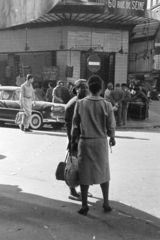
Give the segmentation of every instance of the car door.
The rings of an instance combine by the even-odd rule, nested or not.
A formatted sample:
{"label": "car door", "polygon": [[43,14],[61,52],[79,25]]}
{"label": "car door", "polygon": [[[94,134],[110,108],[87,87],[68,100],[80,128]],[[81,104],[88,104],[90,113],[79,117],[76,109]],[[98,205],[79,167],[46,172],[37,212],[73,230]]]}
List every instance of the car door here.
{"label": "car door", "polygon": [[16,90],[9,90],[4,89],[2,93],[2,94],[0,102],[0,119],[6,121],[15,121],[16,114],[19,112],[20,106],[18,97],[17,92]]}

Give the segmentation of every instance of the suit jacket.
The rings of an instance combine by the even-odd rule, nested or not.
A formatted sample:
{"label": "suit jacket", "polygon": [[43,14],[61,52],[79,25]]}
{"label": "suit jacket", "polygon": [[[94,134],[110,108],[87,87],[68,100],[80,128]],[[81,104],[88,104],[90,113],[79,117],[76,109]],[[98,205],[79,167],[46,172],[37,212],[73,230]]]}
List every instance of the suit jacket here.
{"label": "suit jacket", "polygon": [[110,99],[113,106],[116,104],[119,104],[117,105],[122,106],[122,101],[124,92],[123,94],[123,92],[120,88],[116,87],[115,89],[111,91],[110,95]]}
{"label": "suit jacket", "polygon": [[122,108],[128,108],[129,103],[131,100],[131,95],[129,91],[127,90],[125,90],[124,93],[122,103]]}

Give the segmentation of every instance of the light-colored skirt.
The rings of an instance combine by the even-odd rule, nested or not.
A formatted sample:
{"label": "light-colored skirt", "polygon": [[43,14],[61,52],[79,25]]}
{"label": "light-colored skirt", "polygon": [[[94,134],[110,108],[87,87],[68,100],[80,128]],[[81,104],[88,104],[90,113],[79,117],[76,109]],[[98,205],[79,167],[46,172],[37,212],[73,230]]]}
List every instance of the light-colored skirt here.
{"label": "light-colored skirt", "polygon": [[87,185],[99,184],[110,181],[110,175],[108,147],[108,142],[107,138],[106,138],[84,139],[80,138],[78,144],[78,156],[79,170],[80,184]]}

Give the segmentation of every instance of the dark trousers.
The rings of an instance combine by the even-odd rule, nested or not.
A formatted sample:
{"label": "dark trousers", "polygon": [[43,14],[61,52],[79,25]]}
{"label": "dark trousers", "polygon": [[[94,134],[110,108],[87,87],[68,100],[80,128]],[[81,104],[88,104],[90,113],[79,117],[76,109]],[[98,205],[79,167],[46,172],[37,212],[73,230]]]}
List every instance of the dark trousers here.
{"label": "dark trousers", "polygon": [[118,110],[113,113],[115,113],[115,117],[117,124],[117,125],[121,125],[122,113],[122,106],[118,106]]}
{"label": "dark trousers", "polygon": [[122,108],[122,117],[123,125],[125,125],[127,121],[127,116],[128,108],[126,107],[127,108]]}

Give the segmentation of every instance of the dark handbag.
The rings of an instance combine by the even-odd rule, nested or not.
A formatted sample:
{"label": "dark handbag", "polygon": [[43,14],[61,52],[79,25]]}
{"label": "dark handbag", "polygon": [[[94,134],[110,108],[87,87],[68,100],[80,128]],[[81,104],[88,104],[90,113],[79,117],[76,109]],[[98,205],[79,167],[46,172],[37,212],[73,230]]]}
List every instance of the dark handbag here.
{"label": "dark handbag", "polygon": [[68,156],[69,152],[67,152],[66,157],[64,162],[60,162],[57,167],[55,174],[57,180],[61,180],[64,181],[65,180],[64,175],[66,164],[66,163]]}

